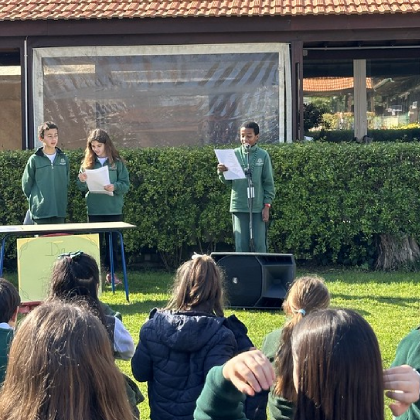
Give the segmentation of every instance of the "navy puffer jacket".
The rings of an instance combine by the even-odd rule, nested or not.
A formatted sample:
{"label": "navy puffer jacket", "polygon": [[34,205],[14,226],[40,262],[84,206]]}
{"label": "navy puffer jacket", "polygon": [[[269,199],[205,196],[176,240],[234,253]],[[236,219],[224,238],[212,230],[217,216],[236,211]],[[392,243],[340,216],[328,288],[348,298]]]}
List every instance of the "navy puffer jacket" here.
{"label": "navy puffer jacket", "polygon": [[237,346],[234,333],[225,324],[226,318],[214,316],[200,312],[175,312],[154,309],[151,313],[149,319],[140,330],[140,339],[131,362],[133,376],[140,382],[148,381],[148,394],[151,420],[192,420],[197,399],[204,385],[206,375],[211,368],[216,365],[221,365],[237,353]]}

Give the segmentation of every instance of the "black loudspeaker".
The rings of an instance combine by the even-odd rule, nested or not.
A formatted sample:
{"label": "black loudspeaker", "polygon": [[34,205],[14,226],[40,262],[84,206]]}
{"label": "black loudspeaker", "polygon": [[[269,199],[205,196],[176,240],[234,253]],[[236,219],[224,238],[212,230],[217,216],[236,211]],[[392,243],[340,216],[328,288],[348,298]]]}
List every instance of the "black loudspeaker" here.
{"label": "black loudspeaker", "polygon": [[226,253],[218,252],[214,252],[210,255],[225,272],[225,285],[228,296],[228,307],[253,308],[274,308],[279,309],[286,295],[289,286],[295,277],[296,265],[292,254],[253,253],[247,252],[243,253],[231,252]]}

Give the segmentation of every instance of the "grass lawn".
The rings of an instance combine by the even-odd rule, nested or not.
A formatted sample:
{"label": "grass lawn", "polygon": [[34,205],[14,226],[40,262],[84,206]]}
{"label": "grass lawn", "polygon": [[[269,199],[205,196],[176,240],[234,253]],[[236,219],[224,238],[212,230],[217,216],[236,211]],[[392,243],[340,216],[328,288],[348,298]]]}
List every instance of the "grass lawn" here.
{"label": "grass lawn", "polygon": [[[354,308],[370,323],[378,337],[383,359],[384,367],[389,367],[394,357],[397,344],[410,330],[420,324],[420,273],[412,272],[403,272],[389,273],[334,269],[326,269],[318,272],[298,269],[296,275],[317,274],[325,279],[332,297],[332,307]],[[114,295],[108,288],[103,293],[100,299],[123,314],[123,321],[137,345],[139,329],[147,318],[150,310],[155,307],[161,307],[166,304],[173,275],[165,272],[158,271],[154,272],[130,271],[128,275],[130,292],[130,303],[126,302],[122,286],[119,286]],[[270,331],[281,326],[285,319],[282,311],[235,310],[236,315],[247,326],[250,337],[256,346],[260,347],[263,337]],[[147,399],[147,386],[143,383],[139,385],[147,400],[140,404],[141,418],[145,420],[149,418],[149,410]],[[127,374],[131,375],[130,362],[117,361],[120,368]],[[5,273],[4,277],[16,283],[16,273]],[[387,419],[393,418],[388,409]],[[228,308],[226,315],[234,313]]]}

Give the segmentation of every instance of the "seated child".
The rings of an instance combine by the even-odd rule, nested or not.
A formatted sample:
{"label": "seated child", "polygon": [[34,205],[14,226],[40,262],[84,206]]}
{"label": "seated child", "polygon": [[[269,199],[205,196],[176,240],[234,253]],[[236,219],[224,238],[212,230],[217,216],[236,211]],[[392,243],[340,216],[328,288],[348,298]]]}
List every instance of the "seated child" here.
{"label": "seated child", "polygon": [[131,362],[133,375],[140,382],[147,381],[151,420],[171,420],[175,419],[192,420],[197,398],[201,392],[207,373],[211,367],[223,364],[241,350],[250,350],[252,343],[246,335],[246,327],[235,317],[225,318],[223,308],[222,272],[211,257],[206,255],[194,255],[192,259],[183,264],[178,268],[173,286],[172,296],[165,309],[152,309],[148,321],[141,327],[139,341]]}
{"label": "seated child", "polygon": [[[419,372],[420,372],[420,326],[418,326],[404,337],[398,345],[394,362],[393,361],[392,366],[397,366],[403,364],[408,364]],[[416,403],[411,405],[409,408],[398,420],[403,420],[420,419],[420,398]]]}
{"label": "seated child", "polygon": [[14,286],[8,281],[0,277],[0,387],[3,382],[7,365],[9,349],[13,336],[19,307],[21,300],[18,292]]}
{"label": "seated child", "polygon": [[282,306],[287,319],[283,328],[276,329],[270,333],[264,338],[261,350],[269,359],[275,367],[276,375],[276,382],[269,392],[268,399],[268,409],[270,420],[282,418],[282,420],[293,420],[293,402],[296,398],[296,392],[293,385],[293,363],[291,347],[291,337],[293,330],[303,318],[315,310],[324,309],[328,307],[330,303],[330,297],[329,292],[322,278],[315,276],[303,276],[295,279],[291,285]]}
{"label": "seated child", "polygon": [[115,364],[108,335],[102,323],[82,302],[68,303],[56,300],[43,303],[27,315],[19,325],[11,346],[9,363],[4,384],[0,392],[0,420],[49,420],[53,419],[68,420],[134,420],[125,393],[123,376]]}
{"label": "seated child", "polygon": [[[82,299],[86,301],[94,314],[99,318],[106,328],[113,346],[114,353],[114,357],[124,360],[130,360],[134,352],[134,344],[131,336],[118,317],[105,314],[103,303],[99,302],[98,294],[100,277],[99,276],[99,269],[95,259],[81,251],[77,252],[62,254],[54,264],[52,272],[50,288],[49,299],[57,299],[69,302]],[[137,404],[145,400],[136,383],[127,376],[125,376],[127,394],[134,414],[137,419],[140,415]]]}
{"label": "seated child", "polygon": [[112,338],[115,357],[124,360],[129,360],[134,353],[134,344],[131,336],[122,323],[119,318],[105,314],[103,305],[99,300],[98,294],[100,277],[99,276],[99,269],[95,259],[81,251],[77,252],[62,254],[54,264],[51,277],[49,299],[56,298],[61,300],[70,301],[76,298],[82,297],[87,300],[92,309],[101,320],[107,328]]}
{"label": "seated child", "polygon": [[[294,420],[316,419],[321,420],[333,419],[352,420],[359,419],[384,420],[384,389],[393,389],[386,395],[408,404],[418,400],[419,381],[416,374],[411,368],[401,367],[398,372],[390,370],[383,372],[379,344],[371,327],[357,312],[346,309],[323,309],[311,313],[296,325],[292,333],[291,342],[293,361],[293,382],[296,392]],[[253,395],[263,389],[268,389],[276,380],[274,370],[269,360],[262,352],[256,350],[240,354],[230,360],[223,366],[212,368],[207,376],[205,385],[198,400],[194,416],[195,420],[214,420],[222,418],[237,419],[245,419],[241,412],[244,394]],[[391,404],[391,408],[395,415],[395,405]]]}

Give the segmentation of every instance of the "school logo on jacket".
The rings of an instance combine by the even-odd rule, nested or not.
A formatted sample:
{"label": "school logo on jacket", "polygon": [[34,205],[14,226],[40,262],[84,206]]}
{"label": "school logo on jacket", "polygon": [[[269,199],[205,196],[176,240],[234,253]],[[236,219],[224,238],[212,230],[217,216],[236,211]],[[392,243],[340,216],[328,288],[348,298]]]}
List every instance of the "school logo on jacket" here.
{"label": "school logo on jacket", "polygon": [[255,165],[258,166],[263,166],[264,162],[262,158],[258,158]]}
{"label": "school logo on jacket", "polygon": [[60,162],[58,163],[61,165],[66,165],[66,162],[65,158],[61,158]]}

